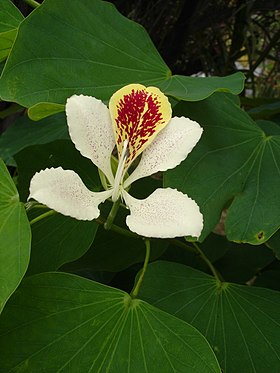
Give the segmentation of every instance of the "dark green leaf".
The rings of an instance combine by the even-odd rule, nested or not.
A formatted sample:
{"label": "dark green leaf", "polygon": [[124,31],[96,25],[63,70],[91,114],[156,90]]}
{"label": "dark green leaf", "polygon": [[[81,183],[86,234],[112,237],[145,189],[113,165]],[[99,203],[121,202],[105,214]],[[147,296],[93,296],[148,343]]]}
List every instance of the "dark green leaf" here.
{"label": "dark green leaf", "polygon": [[31,239],[30,228],[23,204],[19,202],[19,197],[15,186],[2,160],[0,160],[0,312],[1,312],[7,300],[17,287],[25,273],[28,265],[30,252],[30,243]]}
{"label": "dark green leaf", "polygon": [[[65,104],[66,99],[75,93],[91,95],[104,100],[108,100],[113,92],[127,84],[136,82],[148,85],[156,85],[161,87],[166,93],[184,100],[200,100],[210,95],[217,90],[228,91],[238,94],[243,88],[244,76],[239,73],[225,78],[200,78],[176,76],[172,77],[170,71],[155,48],[143,27],[127,19],[118,13],[112,4],[97,0],[84,0],[78,8],[74,2],[66,0],[45,0],[43,4],[30,15],[21,25],[11,54],[1,78],[0,93],[3,100],[18,102],[27,107],[31,107],[30,115],[37,119],[57,111],[57,104]],[[46,111],[46,103],[50,103]]]}
{"label": "dark green leaf", "polygon": [[259,244],[264,242],[279,228],[280,204],[279,194],[280,186],[280,136],[266,135],[256,123],[232,101],[230,97],[221,93],[217,93],[205,100],[197,103],[181,103],[176,106],[177,114],[188,116],[197,121],[204,127],[203,137],[187,159],[174,169],[166,173],[165,184],[178,189],[194,198],[200,207],[204,217],[204,229],[200,241],[205,238],[219,221],[222,210],[232,199],[225,222],[226,233],[229,240]]}
{"label": "dark green leaf", "polygon": [[[83,257],[73,263],[69,263],[61,269],[65,271],[75,271],[79,269],[99,270],[113,272],[118,272],[134,264],[143,262],[145,258],[145,246],[144,241],[140,238],[132,238],[121,234],[117,234],[113,231],[107,231],[100,227],[92,246]],[[158,258],[166,249],[169,243],[165,240],[152,240],[151,245],[151,260]]]}
{"label": "dark green leaf", "polygon": [[224,244],[228,249],[225,255],[217,261],[215,262],[215,266],[219,271],[222,275],[226,281],[229,281],[241,283],[245,283],[251,280],[258,272],[271,263],[275,260],[275,257],[271,251],[264,245],[254,246],[246,244],[237,244],[229,242],[224,239]]}
{"label": "dark green leaf", "polygon": [[280,330],[280,316],[279,312],[280,302],[280,293],[270,290],[226,283],[220,284],[212,277],[196,270],[176,263],[158,262],[149,265],[141,291],[141,297],[154,305],[187,322],[198,328],[208,339],[218,358],[225,373],[247,372],[262,373],[278,373],[280,364],[279,336]]}
{"label": "dark green leaf", "polygon": [[255,119],[264,118],[269,118],[275,115],[280,113],[280,101],[276,101],[278,102],[267,103],[257,107],[251,108],[253,109],[248,110],[248,114]]}
{"label": "dark green leaf", "polygon": [[268,288],[274,290],[280,291],[280,270],[278,267],[278,270],[273,270],[273,269],[265,271],[258,276],[256,278],[254,282],[255,287],[256,286]]}
{"label": "dark green leaf", "polygon": [[90,160],[82,156],[75,148],[72,142],[67,140],[59,140],[57,141],[43,145],[37,145],[26,148],[17,154],[15,158],[18,168],[19,178],[18,176],[19,189],[22,200],[26,200],[29,194],[29,190],[30,180],[34,174],[42,169],[61,166],[63,168],[73,170],[78,173],[81,178],[89,189],[95,191],[99,191],[101,187],[100,181],[97,169]]}
{"label": "dark green leaf", "polygon": [[66,124],[65,115],[58,114],[35,123],[26,117],[21,117],[11,126],[4,132],[0,138],[0,155],[7,164],[12,165],[16,165],[12,155],[31,145],[42,144],[54,141],[60,139],[67,139],[69,138],[67,125]]}
{"label": "dark green leaf", "polygon": [[275,254],[278,259],[280,259],[280,230],[279,230],[268,240],[267,245]]}
{"label": "dark green leaf", "polygon": [[[84,255],[94,240],[96,232],[98,228],[98,224],[93,221],[82,221],[67,217],[60,214],[56,214],[44,218],[32,225],[32,246],[28,275],[43,272],[56,270],[65,263],[73,261]],[[41,209],[41,214],[47,211],[42,209]]]}
{"label": "dark green leaf", "polygon": [[73,373],[80,372],[93,372],[170,373],[193,373],[220,372],[214,355],[205,339],[190,325],[140,300],[132,300],[129,295],[121,291],[76,276],[57,273],[49,273],[27,278],[20,290],[11,301],[1,321],[0,327],[1,345],[0,372],[19,371],[52,373],[57,372]]}

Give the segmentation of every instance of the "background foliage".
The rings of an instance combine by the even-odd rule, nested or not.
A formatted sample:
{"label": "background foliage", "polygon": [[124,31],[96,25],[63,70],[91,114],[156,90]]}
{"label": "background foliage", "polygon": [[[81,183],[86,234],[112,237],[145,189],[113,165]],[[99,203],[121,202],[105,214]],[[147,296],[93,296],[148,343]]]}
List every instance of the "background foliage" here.
{"label": "background foliage", "polygon": [[[0,247],[0,336],[0,372],[175,372],[278,373],[280,364],[279,342],[280,216],[280,178],[279,23],[278,1],[163,1],[113,1],[116,6],[99,0],[81,0],[78,4],[64,0],[44,0],[42,6],[32,0],[0,0],[0,58],[1,62],[0,95],[1,136],[0,141]],[[56,213],[45,207],[26,203],[31,176],[43,168],[60,166],[77,171],[89,189],[96,191],[103,190],[97,168],[87,159],[83,158],[70,141],[64,111],[65,99],[75,93],[93,95],[107,103],[112,93],[124,85],[134,82],[157,86],[169,97],[175,115],[183,115],[198,121],[204,129],[203,137],[187,159],[174,169],[136,182],[130,191],[133,196],[145,198],[158,187],[169,186],[181,190],[196,200],[204,216],[204,230],[196,243],[192,237],[163,240],[151,239],[151,259],[137,298],[131,292],[139,278],[145,255],[144,239],[126,229],[125,222],[127,211],[122,207],[109,232],[103,226],[111,207],[110,200],[103,204],[100,218],[92,222],[82,222]]]}

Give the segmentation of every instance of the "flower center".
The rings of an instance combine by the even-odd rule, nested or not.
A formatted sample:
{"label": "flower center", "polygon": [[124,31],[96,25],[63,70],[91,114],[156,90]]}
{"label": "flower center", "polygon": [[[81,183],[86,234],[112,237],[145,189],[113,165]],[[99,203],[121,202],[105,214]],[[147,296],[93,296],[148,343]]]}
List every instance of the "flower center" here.
{"label": "flower center", "polygon": [[112,201],[115,202],[118,200],[120,192],[120,185],[121,185],[124,174],[125,164],[126,166],[126,160],[128,156],[128,140],[124,140],[123,145],[121,156],[119,160],[118,166],[115,177],[113,188]]}

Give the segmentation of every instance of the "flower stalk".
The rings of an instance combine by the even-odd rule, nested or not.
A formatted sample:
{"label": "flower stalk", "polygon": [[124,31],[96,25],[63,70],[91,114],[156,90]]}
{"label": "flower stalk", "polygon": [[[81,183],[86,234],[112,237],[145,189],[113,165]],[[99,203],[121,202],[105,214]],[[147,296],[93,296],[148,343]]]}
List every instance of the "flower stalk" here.
{"label": "flower stalk", "polygon": [[105,223],[104,222],[104,227],[106,230],[110,230],[114,221],[115,218],[117,214],[117,212],[120,206],[121,201],[120,197],[116,202],[114,202],[110,212]]}
{"label": "flower stalk", "polygon": [[149,239],[145,239],[146,253],[146,254],[142,270],[140,274],[136,284],[133,289],[130,295],[134,299],[138,297],[139,291],[141,286],[146,272],[150,257],[150,241]]}

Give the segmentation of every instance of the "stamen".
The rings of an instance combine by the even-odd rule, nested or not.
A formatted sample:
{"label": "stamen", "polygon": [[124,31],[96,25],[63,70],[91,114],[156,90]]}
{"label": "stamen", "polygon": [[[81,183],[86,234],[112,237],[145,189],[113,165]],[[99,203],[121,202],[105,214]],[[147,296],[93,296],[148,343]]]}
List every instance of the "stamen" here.
{"label": "stamen", "polygon": [[126,161],[128,154],[128,140],[124,140],[123,145],[122,153],[121,156],[119,160],[118,167],[116,172],[114,184],[113,188],[112,201],[115,202],[116,202],[119,196],[119,191],[121,182],[123,177],[123,173]]}

